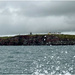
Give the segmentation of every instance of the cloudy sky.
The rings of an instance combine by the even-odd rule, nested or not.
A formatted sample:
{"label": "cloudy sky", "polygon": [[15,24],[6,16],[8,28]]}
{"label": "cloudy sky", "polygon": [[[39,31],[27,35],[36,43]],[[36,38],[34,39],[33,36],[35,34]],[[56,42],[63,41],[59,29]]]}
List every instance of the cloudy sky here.
{"label": "cloudy sky", "polygon": [[70,31],[74,31],[75,29],[75,1],[0,1],[0,35],[18,34],[31,33],[29,32],[37,33],[41,33],[56,32]]}

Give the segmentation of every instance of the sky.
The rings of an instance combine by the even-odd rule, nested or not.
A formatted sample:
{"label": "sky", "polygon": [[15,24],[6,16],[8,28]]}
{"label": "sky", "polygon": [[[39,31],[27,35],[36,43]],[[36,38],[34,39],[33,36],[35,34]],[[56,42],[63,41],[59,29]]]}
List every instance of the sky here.
{"label": "sky", "polygon": [[41,33],[56,32],[74,31],[75,31],[75,1],[0,1],[0,35],[20,34],[31,33],[29,32],[36,33]]}

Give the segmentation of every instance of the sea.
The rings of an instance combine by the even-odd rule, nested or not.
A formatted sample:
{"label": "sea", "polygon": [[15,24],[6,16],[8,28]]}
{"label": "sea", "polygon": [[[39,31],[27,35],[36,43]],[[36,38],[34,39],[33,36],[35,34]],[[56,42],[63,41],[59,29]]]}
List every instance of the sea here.
{"label": "sea", "polygon": [[75,45],[68,45],[66,46],[0,46],[0,75],[75,75]]}

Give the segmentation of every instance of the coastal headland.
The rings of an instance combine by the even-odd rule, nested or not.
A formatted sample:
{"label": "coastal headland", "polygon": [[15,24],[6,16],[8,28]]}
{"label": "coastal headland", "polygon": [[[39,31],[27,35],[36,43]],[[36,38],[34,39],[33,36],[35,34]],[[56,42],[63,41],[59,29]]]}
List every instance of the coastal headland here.
{"label": "coastal headland", "polygon": [[24,45],[26,46],[29,45],[27,46],[32,45],[75,45],[75,35],[71,35],[59,34],[34,34],[36,35],[31,34],[29,35],[19,35],[8,37],[0,37],[0,45],[14,45],[12,46],[16,45],[14,46],[19,45]]}

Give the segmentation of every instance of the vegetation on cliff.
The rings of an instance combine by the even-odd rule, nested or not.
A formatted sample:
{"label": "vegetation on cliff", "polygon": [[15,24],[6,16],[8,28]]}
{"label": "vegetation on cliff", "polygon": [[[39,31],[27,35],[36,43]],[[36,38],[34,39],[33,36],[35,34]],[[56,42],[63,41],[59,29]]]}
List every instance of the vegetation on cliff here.
{"label": "vegetation on cliff", "polygon": [[75,35],[70,35],[56,34],[37,34],[35,35],[19,35],[11,37],[0,37],[0,45],[75,45]]}

